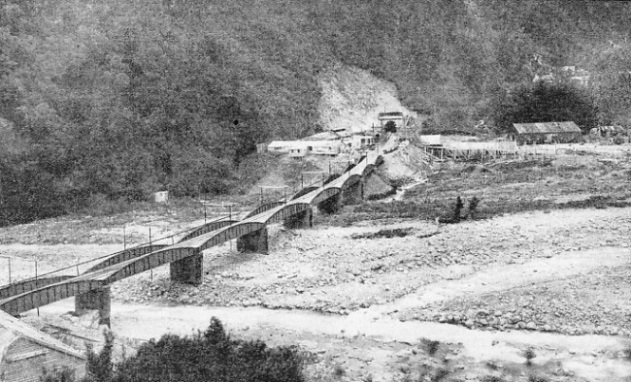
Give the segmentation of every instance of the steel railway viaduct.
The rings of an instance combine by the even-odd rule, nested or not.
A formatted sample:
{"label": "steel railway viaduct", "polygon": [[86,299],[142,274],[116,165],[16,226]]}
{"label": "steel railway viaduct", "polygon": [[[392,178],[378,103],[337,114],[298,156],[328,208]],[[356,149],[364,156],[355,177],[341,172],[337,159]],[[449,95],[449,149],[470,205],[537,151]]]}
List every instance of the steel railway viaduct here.
{"label": "steel railway viaduct", "polygon": [[377,150],[369,152],[360,162],[337,178],[317,188],[306,188],[297,193],[292,200],[281,203],[263,205],[252,211],[242,221],[226,220],[215,220],[195,229],[174,245],[152,245],[134,248],[111,255],[79,276],[58,276],[36,279],[30,279],[0,287],[0,309],[17,316],[21,313],[74,296],[76,312],[91,309],[99,310],[101,323],[109,325],[111,308],[110,285],[115,282],[166,264],[170,264],[170,278],[175,281],[197,285],[201,284],[203,279],[203,250],[233,239],[237,239],[237,249],[242,252],[268,252],[267,224],[283,222],[295,228],[311,226],[314,206],[328,213],[334,213],[344,204],[363,199],[365,179],[382,160]]}

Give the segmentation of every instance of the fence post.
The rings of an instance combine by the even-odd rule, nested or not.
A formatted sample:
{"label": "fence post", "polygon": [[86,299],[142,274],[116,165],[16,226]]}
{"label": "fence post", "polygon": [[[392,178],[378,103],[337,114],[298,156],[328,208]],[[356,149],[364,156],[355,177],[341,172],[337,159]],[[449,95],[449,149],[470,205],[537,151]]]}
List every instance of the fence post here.
{"label": "fence post", "polygon": [[[35,261],[35,275],[36,289],[38,289],[38,263],[36,259]],[[38,317],[40,315],[39,306],[37,308],[37,313]]]}
{"label": "fence post", "polygon": [[12,258],[8,257],[8,267],[9,285],[12,281],[11,266],[11,259]]}

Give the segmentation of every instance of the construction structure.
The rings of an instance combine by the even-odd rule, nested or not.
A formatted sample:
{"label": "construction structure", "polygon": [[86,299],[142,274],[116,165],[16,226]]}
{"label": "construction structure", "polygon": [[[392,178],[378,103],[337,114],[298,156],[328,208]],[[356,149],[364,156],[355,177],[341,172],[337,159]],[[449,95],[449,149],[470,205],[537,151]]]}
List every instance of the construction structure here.
{"label": "construction structure", "polygon": [[420,135],[419,140],[425,153],[439,159],[449,158],[466,160],[477,157],[495,158],[510,155],[516,155],[519,151],[516,142],[510,141],[495,140],[491,141],[479,141],[473,137],[455,136],[431,135]]}
{"label": "construction structure", "polygon": [[508,133],[507,138],[521,145],[526,144],[567,143],[578,142],[581,138],[582,133],[580,129],[574,122],[568,121],[564,122],[527,123],[517,123],[513,124]]}
{"label": "construction structure", "polygon": [[86,356],[82,353],[45,333],[41,332],[6,313],[0,311],[0,381],[15,382],[39,382],[44,368],[50,372],[57,368],[66,367],[75,371],[75,376],[77,380],[83,377],[85,373]]}

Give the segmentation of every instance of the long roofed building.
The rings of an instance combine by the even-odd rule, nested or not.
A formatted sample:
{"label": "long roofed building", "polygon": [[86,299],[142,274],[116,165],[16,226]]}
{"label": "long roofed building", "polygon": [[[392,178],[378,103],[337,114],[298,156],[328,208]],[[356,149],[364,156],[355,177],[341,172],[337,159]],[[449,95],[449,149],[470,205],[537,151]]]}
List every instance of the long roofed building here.
{"label": "long roofed building", "polygon": [[577,142],[580,138],[582,134],[581,129],[572,121],[564,122],[551,122],[529,123],[515,123],[509,131],[508,138],[520,144],[534,144],[557,143],[564,143]]}

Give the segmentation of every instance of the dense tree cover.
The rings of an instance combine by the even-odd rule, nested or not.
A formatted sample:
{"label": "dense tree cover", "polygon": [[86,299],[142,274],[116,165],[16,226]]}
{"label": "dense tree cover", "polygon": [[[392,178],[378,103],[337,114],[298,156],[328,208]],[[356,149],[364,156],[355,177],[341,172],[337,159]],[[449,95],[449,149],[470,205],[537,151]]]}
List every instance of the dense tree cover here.
{"label": "dense tree cover", "polygon": [[498,128],[506,131],[514,122],[527,123],[559,121],[573,121],[586,133],[597,124],[597,110],[590,95],[585,90],[562,83],[553,83],[539,82],[533,86],[524,86],[515,90],[505,98],[504,102],[496,109],[497,114],[495,118]]}
{"label": "dense tree cover", "polygon": [[[234,340],[225,331],[222,323],[213,317],[207,330],[194,336],[184,337],[168,334],[157,340],[152,340],[142,345],[134,356],[129,357],[118,363],[112,362],[113,339],[112,335],[106,335],[106,342],[104,347],[98,354],[89,349],[86,371],[87,375],[81,382],[157,382],[162,381],[197,382],[201,381],[214,382],[301,382],[305,379],[302,372],[303,360],[295,347],[277,347],[271,348],[261,341]],[[76,379],[67,369],[54,372],[48,372],[42,377],[43,382],[71,382]]]}
{"label": "dense tree cover", "polygon": [[580,65],[595,74],[592,95],[598,107],[600,122],[615,122],[628,118],[629,86],[619,83],[620,73],[626,71],[629,6],[624,2],[570,2],[559,0],[535,0],[520,2],[489,0],[408,1],[402,0],[319,0],[300,2],[287,0],[189,1],[0,0],[0,132],[9,143],[0,144],[0,207],[0,225],[58,214],[104,199],[133,201],[145,198],[152,190],[169,189],[175,197],[226,193],[254,177],[243,174],[257,143],[276,137],[297,138],[318,130],[319,74],[339,62],[355,65],[396,83],[403,102],[415,110],[430,112],[436,128],[463,129],[475,120],[492,118],[506,102],[506,94],[530,81],[539,72],[564,65]]}

